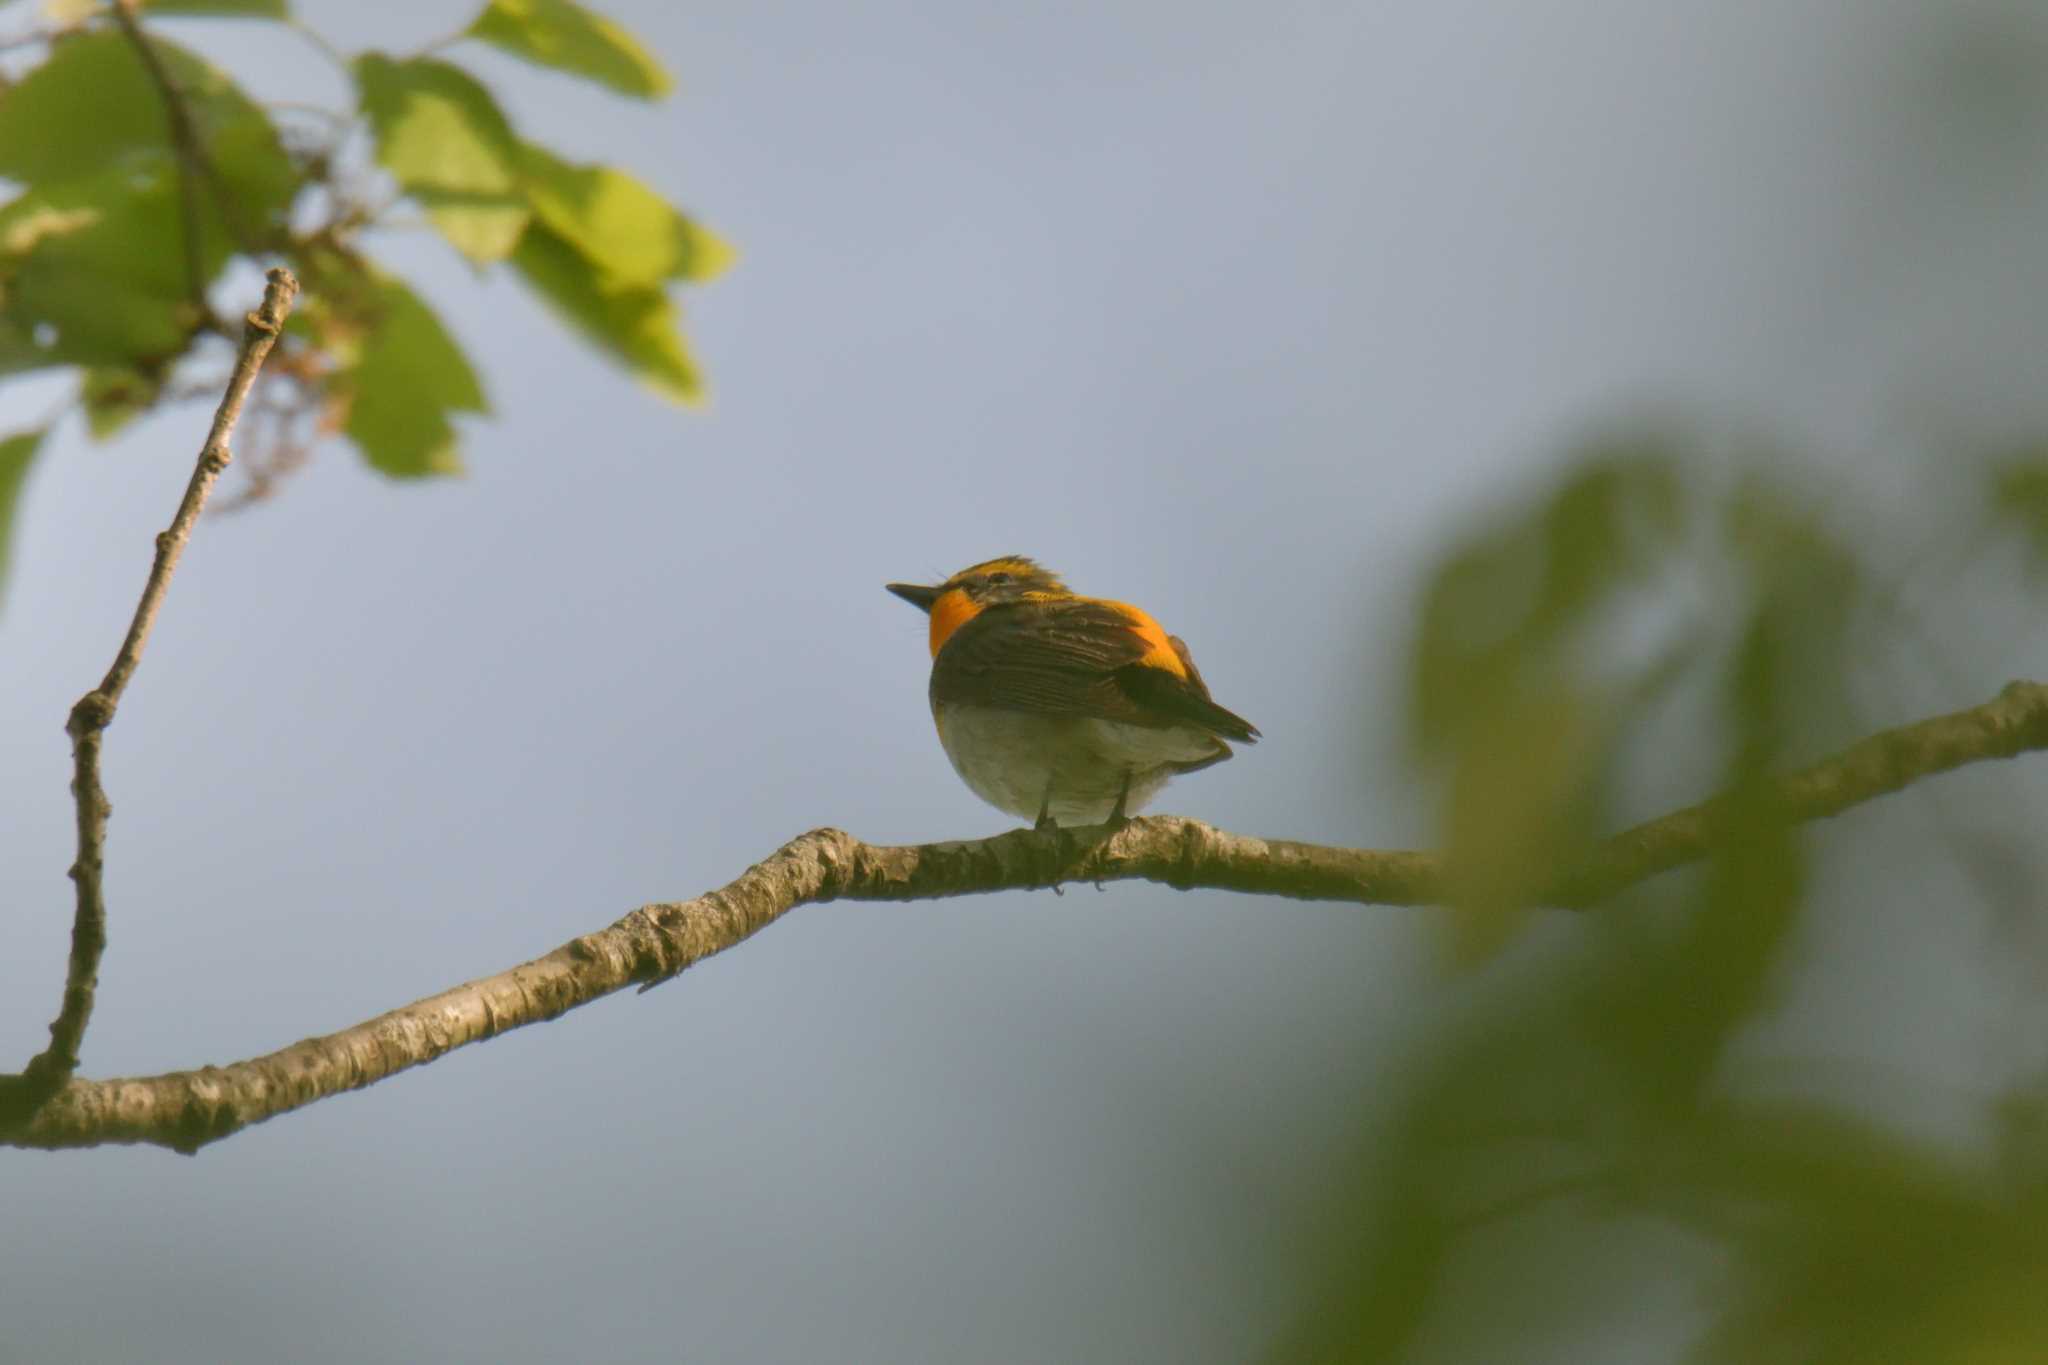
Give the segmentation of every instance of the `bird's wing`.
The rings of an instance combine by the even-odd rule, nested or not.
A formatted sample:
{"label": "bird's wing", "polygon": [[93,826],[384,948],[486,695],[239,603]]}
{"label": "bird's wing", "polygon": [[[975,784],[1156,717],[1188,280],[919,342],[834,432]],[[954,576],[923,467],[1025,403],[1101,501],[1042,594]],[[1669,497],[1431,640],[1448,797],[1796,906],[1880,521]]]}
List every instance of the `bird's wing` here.
{"label": "bird's wing", "polygon": [[935,659],[931,685],[934,699],[1039,713],[1089,716],[1149,727],[1192,726],[1218,736],[1252,742],[1258,733],[1249,722],[1213,702],[1182,641],[1167,635],[1148,614],[1124,604],[1080,597],[993,606],[957,630]]}

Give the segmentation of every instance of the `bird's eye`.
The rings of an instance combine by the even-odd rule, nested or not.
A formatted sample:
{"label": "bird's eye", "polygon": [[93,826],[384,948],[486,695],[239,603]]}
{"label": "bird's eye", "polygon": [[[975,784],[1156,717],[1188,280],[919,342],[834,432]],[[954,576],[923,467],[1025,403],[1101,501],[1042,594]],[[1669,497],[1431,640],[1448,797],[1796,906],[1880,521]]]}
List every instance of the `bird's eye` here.
{"label": "bird's eye", "polygon": [[990,586],[999,586],[1009,583],[1012,577],[1009,573],[1000,571],[988,574],[985,582]]}

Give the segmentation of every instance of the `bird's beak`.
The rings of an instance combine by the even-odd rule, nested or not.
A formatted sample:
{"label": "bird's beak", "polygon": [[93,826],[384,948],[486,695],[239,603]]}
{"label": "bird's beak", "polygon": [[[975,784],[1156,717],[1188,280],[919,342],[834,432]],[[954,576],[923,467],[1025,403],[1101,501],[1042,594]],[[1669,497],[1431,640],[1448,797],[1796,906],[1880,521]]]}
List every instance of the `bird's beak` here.
{"label": "bird's beak", "polygon": [[888,591],[928,613],[941,593],[940,587],[898,583],[884,585]]}

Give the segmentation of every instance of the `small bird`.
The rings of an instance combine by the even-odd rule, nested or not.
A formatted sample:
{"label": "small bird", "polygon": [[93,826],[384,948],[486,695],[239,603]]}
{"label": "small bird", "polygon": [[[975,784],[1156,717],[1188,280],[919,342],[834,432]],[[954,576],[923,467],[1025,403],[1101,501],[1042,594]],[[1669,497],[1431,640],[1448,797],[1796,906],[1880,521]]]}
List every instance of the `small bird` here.
{"label": "small bird", "polygon": [[928,695],[941,742],[960,778],[982,799],[1041,828],[1121,821],[1147,803],[1171,777],[1209,767],[1233,755],[1226,739],[1255,743],[1259,733],[1249,722],[1213,701],[1185,645],[1143,610],[1125,603],[1074,595],[1056,575],[1022,556],[1005,556],[966,568],[936,586],[890,583],[887,590],[927,612],[933,664]]}

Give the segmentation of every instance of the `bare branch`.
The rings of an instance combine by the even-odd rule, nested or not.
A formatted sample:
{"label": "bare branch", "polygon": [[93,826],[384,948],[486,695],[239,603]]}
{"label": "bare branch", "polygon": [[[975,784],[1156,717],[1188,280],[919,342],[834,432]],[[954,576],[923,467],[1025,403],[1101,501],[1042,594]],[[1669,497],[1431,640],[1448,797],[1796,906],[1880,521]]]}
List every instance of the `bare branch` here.
{"label": "bare branch", "polygon": [[[1785,819],[1797,824],[1829,818],[1857,805],[1900,790],[1914,781],[1972,763],[2048,748],[2048,685],[2014,680],[1994,699],[1980,706],[1877,733],[1823,761],[1777,781],[1773,795]],[[1701,860],[1713,850],[1715,803],[1705,802],[1655,819],[1611,837],[1593,861],[1558,888],[1551,900],[1561,906],[1587,907],[1662,872]]]}
{"label": "bare branch", "polygon": [[[1347,849],[1235,835],[1183,817],[1136,819],[1122,826],[1015,832],[977,841],[894,847],[868,845],[837,829],[800,835],[725,887],[692,901],[646,905],[607,927],[495,976],[473,981],[338,1032],[232,1065],[137,1079],[72,1082],[25,1122],[0,1130],[0,1142],[29,1147],[80,1147],[111,1143],[153,1143],[189,1153],[257,1122],[431,1061],[456,1048],[565,1013],[634,983],[650,987],[743,940],[797,906],[839,900],[906,901],[1053,885],[1066,880],[1136,880],[1298,898],[1395,905],[1434,904],[1442,895],[1445,868],[1436,854]],[[1776,797],[1791,819],[1818,820],[1960,765],[2048,747],[2048,686],[2016,682],[1982,706],[1881,733],[1778,783]],[[1679,811],[1616,836],[1550,899],[1581,907],[1712,852],[1712,803]]]}
{"label": "bare branch", "polygon": [[106,915],[102,880],[104,839],[111,808],[99,779],[101,734],[112,721],[120,699],[136,669],[184,547],[214,483],[231,460],[229,442],[259,370],[281,332],[299,285],[288,270],[272,269],[260,310],[247,316],[237,362],[170,528],[157,536],[152,568],[123,642],[101,683],[74,704],[66,727],[73,744],[78,852],[70,873],[76,888],[74,927],[62,1008],[50,1029],[52,1041],[17,1077],[0,1077],[0,1123],[20,1108],[39,1104],[69,1081],[78,1065],[78,1052],[93,1007],[98,965],[106,943]]}

